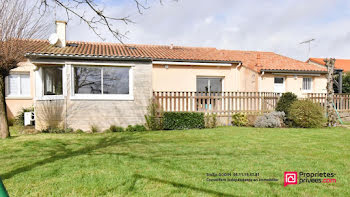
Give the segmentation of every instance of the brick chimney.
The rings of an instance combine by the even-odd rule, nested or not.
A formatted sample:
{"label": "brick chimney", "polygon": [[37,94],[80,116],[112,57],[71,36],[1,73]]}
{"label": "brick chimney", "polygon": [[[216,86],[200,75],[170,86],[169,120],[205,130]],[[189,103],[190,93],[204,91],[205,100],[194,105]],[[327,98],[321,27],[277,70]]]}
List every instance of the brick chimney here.
{"label": "brick chimney", "polygon": [[57,44],[58,47],[62,47],[61,48],[66,46],[66,28],[67,22],[65,21],[58,21],[54,22],[56,23],[56,33],[58,36],[58,40],[59,40]]}
{"label": "brick chimney", "polygon": [[261,66],[260,57],[260,53],[257,53],[257,61],[256,66],[259,67]]}

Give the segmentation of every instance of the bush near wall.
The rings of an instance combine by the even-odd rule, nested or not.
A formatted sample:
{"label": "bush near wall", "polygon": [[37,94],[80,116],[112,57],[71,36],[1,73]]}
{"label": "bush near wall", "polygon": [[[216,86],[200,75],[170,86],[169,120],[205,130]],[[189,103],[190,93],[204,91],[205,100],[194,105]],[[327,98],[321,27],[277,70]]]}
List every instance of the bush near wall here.
{"label": "bush near wall", "polygon": [[246,114],[240,113],[236,113],[232,115],[232,122],[231,122],[233,126],[239,126],[237,127],[247,126],[248,124],[248,119]]}
{"label": "bush near wall", "polygon": [[283,112],[273,111],[275,112],[271,112],[258,117],[257,118],[255,122],[254,126],[260,128],[279,128],[283,126],[283,124],[285,117],[285,113]]}
{"label": "bush near wall", "polygon": [[204,113],[192,112],[165,112],[164,115],[163,121],[163,125],[165,130],[180,130],[185,129],[200,128],[205,128]]}
{"label": "bush near wall", "polygon": [[290,108],[289,113],[289,117],[293,122],[293,126],[297,127],[308,128],[314,128],[321,127],[325,123],[325,119],[323,109],[320,105],[312,102],[313,101],[307,100],[300,100],[293,102],[293,103]]}
{"label": "bush near wall", "polygon": [[291,92],[285,92],[287,93],[283,93],[278,102],[277,101],[276,111],[284,112],[287,117],[288,117],[290,107],[292,104],[294,102],[298,100],[297,95]]}

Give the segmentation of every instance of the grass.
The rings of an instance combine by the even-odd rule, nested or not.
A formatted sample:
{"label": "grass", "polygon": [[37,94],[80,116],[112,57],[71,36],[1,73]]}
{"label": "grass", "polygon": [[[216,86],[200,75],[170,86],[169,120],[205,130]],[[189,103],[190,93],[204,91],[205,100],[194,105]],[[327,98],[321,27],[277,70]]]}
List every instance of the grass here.
{"label": "grass", "polygon": [[[218,129],[175,131],[159,131],[132,133],[128,132],[118,133],[92,134],[49,134],[23,135],[0,141],[0,174],[8,191],[11,196],[350,196],[350,130],[341,128],[325,129],[266,129],[223,127]],[[328,184],[323,183],[303,184],[283,186],[283,175],[284,171],[323,172],[331,172],[336,173],[337,182]],[[259,178],[277,178],[278,182],[208,182],[206,173],[219,173],[222,172],[260,172]]]}

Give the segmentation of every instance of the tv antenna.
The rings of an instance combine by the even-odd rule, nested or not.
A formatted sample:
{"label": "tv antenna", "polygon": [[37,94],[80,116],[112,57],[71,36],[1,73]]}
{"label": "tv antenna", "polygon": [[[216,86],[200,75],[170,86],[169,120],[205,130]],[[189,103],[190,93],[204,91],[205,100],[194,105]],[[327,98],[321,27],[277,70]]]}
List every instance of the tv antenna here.
{"label": "tv antenna", "polygon": [[311,40],[307,40],[300,43],[301,44],[308,44],[308,58],[310,56],[311,46],[311,42],[316,40],[314,39],[309,39]]}

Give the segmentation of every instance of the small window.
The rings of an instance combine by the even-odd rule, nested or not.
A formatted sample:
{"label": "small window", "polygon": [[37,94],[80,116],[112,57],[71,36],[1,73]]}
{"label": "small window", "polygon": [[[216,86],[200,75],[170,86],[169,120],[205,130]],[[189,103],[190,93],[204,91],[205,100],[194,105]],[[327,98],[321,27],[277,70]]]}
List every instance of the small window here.
{"label": "small window", "polygon": [[303,89],[305,91],[311,91],[312,85],[312,78],[303,78],[302,90]]}
{"label": "small window", "polygon": [[74,94],[94,94],[111,95],[109,94],[116,95],[129,95],[129,75],[130,67],[101,67],[99,68],[95,67],[79,66],[75,66],[73,70],[74,72]]}
{"label": "small window", "polygon": [[44,95],[62,95],[63,93],[63,80],[62,75],[63,67],[44,67],[43,69],[43,73],[44,91]]}
{"label": "small window", "polygon": [[274,79],[274,83],[281,84],[285,83],[284,82],[284,78],[279,77],[275,77]]}
{"label": "small window", "polygon": [[30,75],[28,74],[10,74],[7,78],[7,96],[30,96]]}

